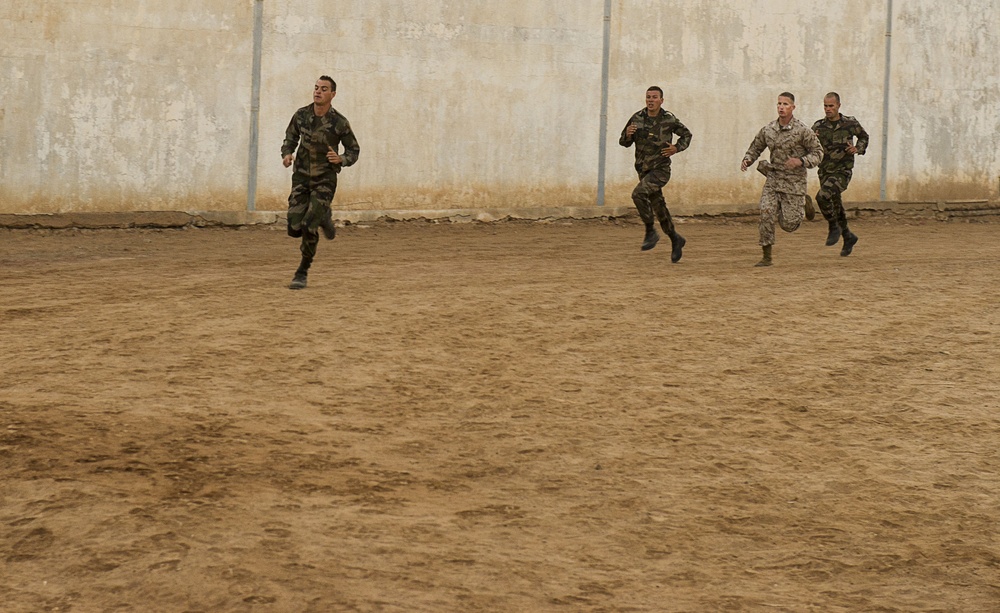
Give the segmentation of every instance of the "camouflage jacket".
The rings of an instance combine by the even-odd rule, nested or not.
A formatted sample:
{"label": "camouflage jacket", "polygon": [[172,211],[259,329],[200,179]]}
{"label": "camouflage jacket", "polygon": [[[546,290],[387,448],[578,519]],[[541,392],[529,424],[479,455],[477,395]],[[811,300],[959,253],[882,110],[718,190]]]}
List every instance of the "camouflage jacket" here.
{"label": "camouflage jacket", "polygon": [[[338,173],[342,167],[353,165],[357,160],[360,152],[359,145],[347,119],[332,108],[322,117],[316,116],[313,109],[315,105],[311,104],[297,110],[289,123],[281,149],[282,157],[292,153],[296,153],[293,178],[318,178],[331,172]],[[326,157],[331,147],[340,154],[343,160],[342,164],[331,164]],[[344,151],[339,151],[342,143]]]}
{"label": "camouflage jacket", "polygon": [[817,121],[813,124],[812,129],[817,135],[824,150],[824,156],[819,166],[819,173],[825,175],[852,171],[854,164],[854,155],[847,152],[846,148],[852,144],[856,146],[858,155],[864,155],[869,143],[869,135],[855,118],[841,114],[839,121],[833,122],[824,118]]}
{"label": "camouflage jacket", "polygon": [[[670,166],[671,159],[662,155],[661,150],[671,145],[675,134],[678,138],[676,145],[678,151],[683,151],[689,147],[692,136],[691,132],[670,112],[662,108],[656,117],[650,117],[647,110],[643,108],[632,116],[621,133],[619,144],[626,148],[636,143],[635,160],[635,167],[638,172],[643,173],[660,166]],[[627,127],[633,123],[639,127],[631,137],[626,135]]]}
{"label": "camouflage jacket", "polygon": [[[793,117],[787,126],[782,127],[776,119],[762,128],[755,137],[744,157],[748,165],[756,161],[766,147],[770,152],[770,162],[765,187],[778,192],[801,195],[807,194],[807,169],[815,167],[820,163],[823,155],[823,149],[816,135],[799,120]],[[788,169],[784,165],[789,159],[798,157],[804,164],[796,168]]]}

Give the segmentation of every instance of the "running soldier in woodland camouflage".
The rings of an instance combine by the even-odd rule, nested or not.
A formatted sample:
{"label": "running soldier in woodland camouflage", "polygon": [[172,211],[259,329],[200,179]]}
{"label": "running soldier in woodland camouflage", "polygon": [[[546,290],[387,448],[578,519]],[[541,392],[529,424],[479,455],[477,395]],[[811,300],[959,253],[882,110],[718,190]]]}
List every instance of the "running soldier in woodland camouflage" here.
{"label": "running soldier in woodland camouflage", "polygon": [[816,200],[830,228],[825,245],[834,246],[843,235],[844,240],[841,256],[849,256],[859,238],[849,230],[841,195],[846,189],[852,177],[855,155],[864,155],[869,142],[869,135],[855,118],[840,114],[840,96],[835,92],[829,92],[824,99],[825,118],[815,122],[812,127],[824,149],[824,156],[819,166],[818,172],[821,185]]}
{"label": "running soldier in woodland camouflage", "polygon": [[741,163],[741,171],[745,171],[758,158],[765,148],[770,149],[770,161],[761,161],[757,169],[767,177],[760,201],[759,242],[763,252],[763,258],[755,266],[772,266],[772,246],[775,241],[775,219],[784,231],[791,232],[797,230],[805,214],[805,203],[807,187],[807,169],[817,166],[822,159],[823,151],[817,136],[800,121],[794,118],[794,96],[787,91],[778,96],[777,107],[778,119],[764,126],[754,138]]}
{"label": "running soldier in woodland camouflage", "polygon": [[[306,288],[308,271],[316,254],[320,229],[329,241],[336,237],[330,206],[336,191],[338,174],[342,167],[354,165],[359,155],[359,146],[347,119],[332,108],[331,102],[336,93],[336,83],[328,76],[323,75],[317,81],[314,88],[314,103],[297,110],[289,123],[281,150],[285,168],[294,164],[287,217],[287,229],[290,236],[302,239],[300,249],[303,258],[288,288],[301,289]],[[343,155],[339,153],[341,143],[344,147]]]}
{"label": "running soldier in woodland camouflage", "polygon": [[[675,263],[681,259],[683,247],[687,241],[676,230],[661,191],[671,178],[671,156],[688,148],[692,137],[691,133],[671,112],[661,109],[664,94],[659,86],[652,86],[646,92],[646,107],[633,115],[622,132],[619,141],[620,145],[626,148],[636,144],[635,165],[640,181],[632,193],[632,199],[646,228],[645,237],[641,247],[643,251],[652,249],[660,239],[654,224],[658,219],[663,230],[672,241],[671,261]],[[677,144],[672,144],[674,134],[678,137]]]}

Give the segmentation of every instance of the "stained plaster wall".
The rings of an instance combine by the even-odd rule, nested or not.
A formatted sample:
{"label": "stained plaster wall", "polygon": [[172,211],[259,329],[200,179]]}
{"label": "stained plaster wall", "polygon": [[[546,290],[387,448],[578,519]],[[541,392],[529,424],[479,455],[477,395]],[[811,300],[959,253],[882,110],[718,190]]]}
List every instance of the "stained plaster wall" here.
{"label": "stained plaster wall", "polygon": [[[284,208],[290,173],[280,165],[279,148],[290,114],[311,101],[311,88],[319,74],[332,74],[340,87],[333,105],[350,119],[362,145],[361,162],[343,172],[336,209],[508,208],[591,205],[597,191],[604,2],[514,0],[490,3],[265,0],[264,9],[257,210]],[[250,123],[253,8],[252,0],[76,0],[6,0],[0,12],[0,212],[171,210],[244,210]],[[836,6],[757,0],[619,0],[612,3],[607,166],[607,205],[627,205],[633,180],[632,153],[616,143],[627,117],[642,106],[645,87],[657,83],[666,90],[666,105],[695,132],[692,148],[676,158],[667,201],[687,207],[755,202],[760,176],[739,173],[739,160],[756,131],[774,116],[775,95],[786,88],[798,96],[797,116],[808,123],[822,116],[822,94],[833,89],[843,95],[843,111],[859,118],[873,137],[868,155],[858,161],[848,200],[874,200],[879,198],[886,3],[846,0]],[[888,158],[888,199],[997,198],[1000,169],[996,136],[1000,128],[1000,7],[988,0],[946,2],[895,1]]]}

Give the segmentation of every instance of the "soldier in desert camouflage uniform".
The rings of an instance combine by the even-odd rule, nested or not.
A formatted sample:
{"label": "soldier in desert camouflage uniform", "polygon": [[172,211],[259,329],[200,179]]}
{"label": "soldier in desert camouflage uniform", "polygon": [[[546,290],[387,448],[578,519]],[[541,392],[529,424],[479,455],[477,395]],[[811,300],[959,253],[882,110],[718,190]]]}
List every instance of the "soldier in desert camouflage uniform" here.
{"label": "soldier in desert camouflage uniform", "polygon": [[855,118],[840,114],[840,96],[835,92],[829,92],[824,99],[825,118],[815,122],[812,127],[824,149],[824,156],[819,166],[818,172],[821,185],[816,200],[830,228],[825,245],[834,246],[842,235],[844,239],[841,256],[849,256],[859,238],[849,230],[841,195],[846,189],[852,177],[855,155],[864,155],[869,142],[869,135]]}
{"label": "soldier in desert camouflage uniform", "polygon": [[770,149],[770,160],[759,163],[758,170],[767,177],[760,201],[759,242],[763,252],[762,260],[755,266],[772,266],[772,246],[775,241],[775,220],[786,233],[797,230],[804,216],[807,185],[807,169],[817,166],[822,158],[823,150],[816,135],[800,121],[794,118],[794,96],[787,91],[779,95],[777,103],[778,119],[764,126],[754,138],[741,163],[741,170],[745,172],[750,165],[757,160],[765,148]]}
{"label": "soldier in desert camouflage uniform", "polygon": [[[330,206],[336,191],[338,174],[342,167],[354,165],[359,155],[359,146],[347,119],[332,108],[331,102],[336,93],[336,83],[327,75],[318,79],[314,88],[314,103],[298,109],[289,123],[281,150],[285,168],[294,164],[288,212],[288,234],[296,238],[301,237],[301,262],[290,285],[290,289],[306,288],[308,271],[316,254],[321,229],[328,240],[334,239],[335,231]],[[343,154],[339,153],[341,143],[344,147]]]}
{"label": "soldier in desert camouflage uniform", "polygon": [[[663,93],[661,87],[653,86],[646,91],[646,107],[633,115],[622,132],[619,141],[620,145],[626,148],[636,144],[635,165],[640,181],[632,193],[632,199],[646,227],[646,233],[641,249],[645,251],[654,248],[659,239],[654,223],[657,219],[672,243],[671,261],[675,263],[681,259],[683,247],[687,241],[676,230],[663,196],[662,190],[671,177],[671,156],[688,148],[692,137],[691,132],[670,112],[662,109]],[[678,137],[677,144],[672,144],[674,134]]]}

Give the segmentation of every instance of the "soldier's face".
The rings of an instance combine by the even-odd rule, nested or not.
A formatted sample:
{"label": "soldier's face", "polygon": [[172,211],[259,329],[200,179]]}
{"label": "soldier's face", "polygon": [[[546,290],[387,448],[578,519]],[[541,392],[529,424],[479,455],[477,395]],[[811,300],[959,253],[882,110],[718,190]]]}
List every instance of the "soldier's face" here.
{"label": "soldier's face", "polygon": [[327,80],[318,80],[314,87],[314,102],[321,107],[330,104],[336,92],[332,90],[331,85]]}
{"label": "soldier's face", "polygon": [[839,115],[840,103],[833,97],[824,98],[824,111],[827,119],[833,119]]}
{"label": "soldier's face", "polygon": [[654,90],[646,91],[646,107],[648,112],[655,114],[658,112],[662,105],[663,99],[659,91]]}
{"label": "soldier's face", "polygon": [[791,99],[782,96],[778,98],[777,107],[778,116],[783,119],[791,117],[793,113],[795,106]]}

